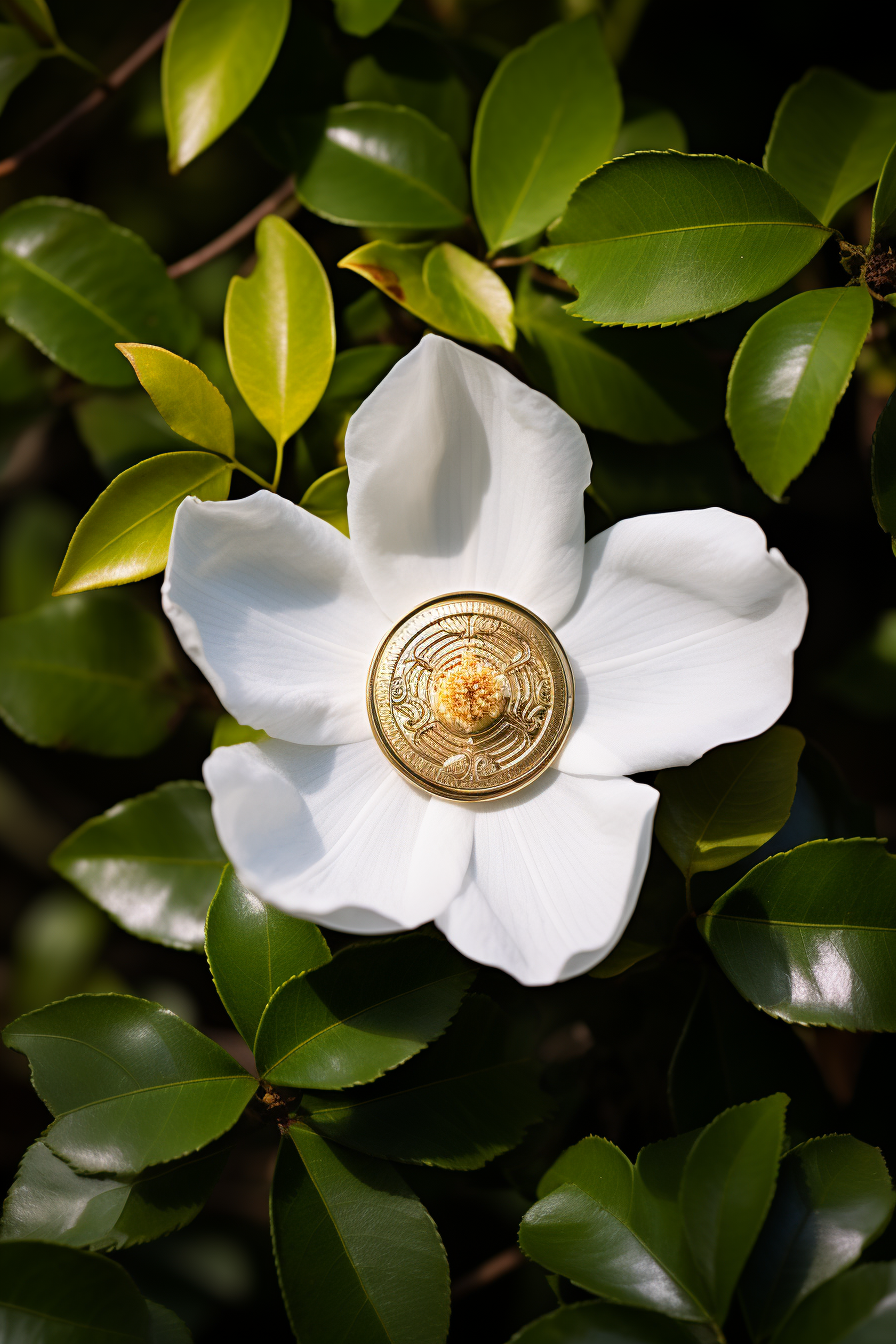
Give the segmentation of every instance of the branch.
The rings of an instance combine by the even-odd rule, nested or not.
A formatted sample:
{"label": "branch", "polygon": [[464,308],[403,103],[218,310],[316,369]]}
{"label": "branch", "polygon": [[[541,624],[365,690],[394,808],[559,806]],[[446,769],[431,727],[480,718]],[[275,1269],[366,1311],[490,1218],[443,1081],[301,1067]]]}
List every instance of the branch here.
{"label": "branch", "polygon": [[[167,272],[172,279],[176,279],[200,267],[216,257],[223,254],[249,234],[264,217],[277,211],[294,196],[295,186],[294,178],[290,176],[273,192],[245,216],[218,237],[195,252],[168,267]],[[299,202],[294,199],[294,209],[299,209]]]}
{"label": "branch", "polygon": [[475,1269],[457,1279],[452,1285],[451,1298],[455,1301],[478,1289],[486,1286],[525,1263],[525,1257],[517,1247],[509,1247],[481,1264]]}
{"label": "branch", "polygon": [[26,161],[63,133],[72,125],[104,102],[116,91],[162,47],[169,27],[170,20],[159,28],[100,84],[78,104],[47,130],[17,153],[0,162],[0,178],[14,172]]}

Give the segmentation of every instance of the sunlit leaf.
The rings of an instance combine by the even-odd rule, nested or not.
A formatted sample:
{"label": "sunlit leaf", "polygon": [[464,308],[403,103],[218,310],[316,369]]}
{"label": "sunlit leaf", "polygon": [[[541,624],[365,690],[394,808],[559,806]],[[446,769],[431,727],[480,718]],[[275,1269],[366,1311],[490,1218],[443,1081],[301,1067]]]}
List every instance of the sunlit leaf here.
{"label": "sunlit leaf", "polygon": [[223,396],[197,366],[161,347],[121,342],[117,347],[131,364],[138,378],[167,424],[178,435],[209,450],[229,456],[234,454],[234,435],[232,414]]}
{"label": "sunlit leaf", "polygon": [[339,467],[317,479],[304,494],[300,502],[302,507],[335,527],[345,535],[349,535],[347,511],[348,472],[346,467]]}
{"label": "sunlit leaf", "polygon": [[398,7],[400,0],[334,0],[336,20],[343,30],[357,37],[366,37],[384,24]]}

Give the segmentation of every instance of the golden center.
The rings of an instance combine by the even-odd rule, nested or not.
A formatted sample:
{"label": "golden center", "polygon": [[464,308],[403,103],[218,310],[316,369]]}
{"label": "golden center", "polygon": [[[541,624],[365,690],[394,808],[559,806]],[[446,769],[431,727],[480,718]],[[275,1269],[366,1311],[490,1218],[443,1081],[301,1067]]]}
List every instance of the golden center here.
{"label": "golden center", "polygon": [[390,630],[371,661],[367,685],[368,714],[377,743],[400,772],[428,792],[451,799],[495,798],[517,791],[535,780],[558,755],[571,725],[574,700],[574,680],[566,655],[552,631],[532,612],[508,600],[485,594],[464,592],[445,595],[414,609]]}

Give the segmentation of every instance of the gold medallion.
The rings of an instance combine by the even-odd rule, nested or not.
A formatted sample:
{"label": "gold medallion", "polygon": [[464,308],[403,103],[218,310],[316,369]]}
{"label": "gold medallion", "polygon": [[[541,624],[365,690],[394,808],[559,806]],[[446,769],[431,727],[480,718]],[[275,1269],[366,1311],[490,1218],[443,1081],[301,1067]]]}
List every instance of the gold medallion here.
{"label": "gold medallion", "polygon": [[563,648],[550,629],[530,611],[506,599],[474,592],[452,593],[420,605],[394,626],[379,646],[369,669],[367,685],[368,713],[376,741],[398,770],[414,783],[433,794],[452,799],[491,799],[515,792],[535,780],[557,756],[569,732],[574,705],[574,679]]}

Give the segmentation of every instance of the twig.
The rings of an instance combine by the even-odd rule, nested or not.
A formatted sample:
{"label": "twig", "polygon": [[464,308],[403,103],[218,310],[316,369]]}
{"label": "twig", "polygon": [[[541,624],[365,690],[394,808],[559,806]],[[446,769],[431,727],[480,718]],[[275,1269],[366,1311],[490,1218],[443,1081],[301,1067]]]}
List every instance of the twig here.
{"label": "twig", "polygon": [[[195,252],[168,267],[168,276],[176,279],[200,267],[216,257],[226,252],[235,244],[249,234],[264,217],[275,212],[293,196],[295,188],[294,178],[290,175],[277,189],[239,221],[215,239]],[[299,209],[299,203],[295,199],[295,209]]]}
{"label": "twig", "polygon": [[451,1296],[455,1301],[478,1289],[486,1286],[525,1263],[525,1257],[517,1247],[509,1247],[481,1264],[475,1269],[457,1279],[452,1285]]}
{"label": "twig", "polygon": [[169,27],[170,20],[159,28],[99,85],[56,123],[17,153],[0,162],[0,177],[13,173],[26,161],[63,133],[73,124],[107,100],[118,89],[162,47]]}

